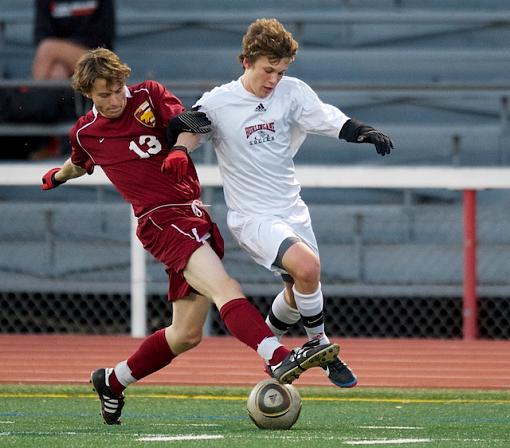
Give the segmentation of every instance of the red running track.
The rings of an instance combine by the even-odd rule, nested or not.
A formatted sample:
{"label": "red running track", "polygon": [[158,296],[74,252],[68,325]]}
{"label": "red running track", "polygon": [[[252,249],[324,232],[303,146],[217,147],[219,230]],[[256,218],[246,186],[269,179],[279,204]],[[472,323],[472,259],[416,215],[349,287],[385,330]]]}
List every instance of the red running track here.
{"label": "red running track", "polygon": [[[333,339],[341,346],[341,356],[357,374],[360,386],[368,387],[510,389],[510,341],[471,341],[449,340],[393,339]],[[126,358],[139,346],[141,340],[125,336],[51,335],[0,335],[0,383],[47,384],[76,384],[88,382],[90,371],[99,367],[109,367]],[[232,337],[208,337],[196,348],[178,357],[168,367],[141,381],[140,384],[155,385],[215,385],[250,386],[265,378],[260,359],[255,353]],[[320,369],[312,369],[301,376],[296,384],[304,386],[326,386],[330,384]],[[300,346],[305,340],[287,337],[283,342],[290,347]]]}

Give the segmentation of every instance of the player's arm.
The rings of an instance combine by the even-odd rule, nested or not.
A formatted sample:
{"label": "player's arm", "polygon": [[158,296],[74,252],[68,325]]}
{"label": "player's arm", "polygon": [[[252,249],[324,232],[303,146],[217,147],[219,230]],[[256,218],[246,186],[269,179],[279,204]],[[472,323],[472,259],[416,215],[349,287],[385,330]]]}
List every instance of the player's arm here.
{"label": "player's arm", "polygon": [[375,145],[376,152],[382,156],[390,153],[392,148],[394,147],[391,139],[385,134],[366,124],[354,119],[349,119],[345,123],[340,131],[339,138],[348,141],[346,142],[361,143],[370,143]]}
{"label": "player's arm", "polygon": [[190,153],[194,150],[201,144],[201,140],[200,135],[195,134],[187,132],[182,132],[178,137],[176,142],[174,146],[184,146],[187,150],[188,153]]}
{"label": "player's arm", "polygon": [[42,180],[42,189],[45,190],[53,189],[66,182],[67,180],[83,176],[87,171],[79,166],[72,163],[71,159],[69,157],[64,163],[62,167],[58,168],[53,168],[43,175]]}
{"label": "player's arm", "polygon": [[167,140],[170,146],[171,147],[175,145],[180,134],[184,132],[196,134],[205,134],[211,132],[211,123],[205,113],[201,112],[197,109],[192,109],[177,115],[170,120],[167,127]]}
{"label": "player's arm", "polygon": [[167,128],[167,139],[171,148],[161,167],[161,171],[174,177],[176,182],[180,182],[183,176],[187,171],[189,159],[189,153],[199,146],[200,142],[200,134],[205,134],[211,132],[211,123],[204,112],[199,112],[197,108],[180,114],[171,119]]}

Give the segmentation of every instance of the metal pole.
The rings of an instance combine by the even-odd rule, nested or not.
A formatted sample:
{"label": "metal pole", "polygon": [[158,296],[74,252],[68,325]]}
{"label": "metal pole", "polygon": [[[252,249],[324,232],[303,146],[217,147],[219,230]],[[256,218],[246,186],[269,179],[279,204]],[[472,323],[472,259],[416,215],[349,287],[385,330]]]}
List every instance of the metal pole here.
{"label": "metal pole", "polygon": [[136,235],[137,220],[131,212],[130,253],[131,251],[131,337],[142,337],[146,336],[146,306],[146,278],[145,251]]}
{"label": "metal pole", "polygon": [[477,247],[476,234],[476,190],[464,190],[464,267],[463,322],[463,340],[473,340],[477,338],[478,334],[478,314],[477,293],[476,254]]}
{"label": "metal pole", "polygon": [[[209,165],[214,165],[216,160],[214,149],[211,143],[207,142],[203,148],[204,154],[204,164]],[[204,203],[213,206],[214,204],[214,186],[202,187],[202,199]],[[211,336],[213,332],[212,314],[211,312],[214,304],[210,303],[208,314],[204,323],[203,332],[204,336]]]}
{"label": "metal pole", "polygon": [[506,164],[508,158],[507,155],[508,151],[507,147],[509,144],[509,119],[508,100],[508,96],[502,96],[500,102],[501,107],[500,110],[500,124],[499,147],[499,164]]}

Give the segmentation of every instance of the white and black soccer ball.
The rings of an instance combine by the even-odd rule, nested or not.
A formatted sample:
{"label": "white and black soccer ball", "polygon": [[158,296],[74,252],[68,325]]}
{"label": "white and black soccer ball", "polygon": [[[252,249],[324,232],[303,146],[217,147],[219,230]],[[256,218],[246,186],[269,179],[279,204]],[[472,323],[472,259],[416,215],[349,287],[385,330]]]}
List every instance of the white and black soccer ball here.
{"label": "white and black soccer ball", "polygon": [[253,387],[248,398],[247,405],[248,414],[257,427],[264,429],[290,429],[298,419],[302,408],[302,400],[297,390],[294,386],[287,384],[281,384],[273,379],[265,379]]}

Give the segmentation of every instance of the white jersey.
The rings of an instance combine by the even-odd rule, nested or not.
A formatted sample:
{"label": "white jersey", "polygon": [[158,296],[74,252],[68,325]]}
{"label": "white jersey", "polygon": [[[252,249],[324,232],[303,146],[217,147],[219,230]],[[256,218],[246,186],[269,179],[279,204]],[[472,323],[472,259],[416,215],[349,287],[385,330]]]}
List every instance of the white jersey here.
{"label": "white jersey", "polygon": [[196,104],[201,106],[201,111],[205,112],[212,122],[212,131],[209,135],[215,148],[223,181],[225,200],[229,210],[245,215],[284,215],[300,201],[300,184],[296,178],[293,158],[309,132],[338,139],[340,129],[349,118],[336,107],[323,103],[309,86],[299,79],[284,76],[270,95],[261,99],[246,90],[239,79],[215,88],[211,91],[204,94]]}

